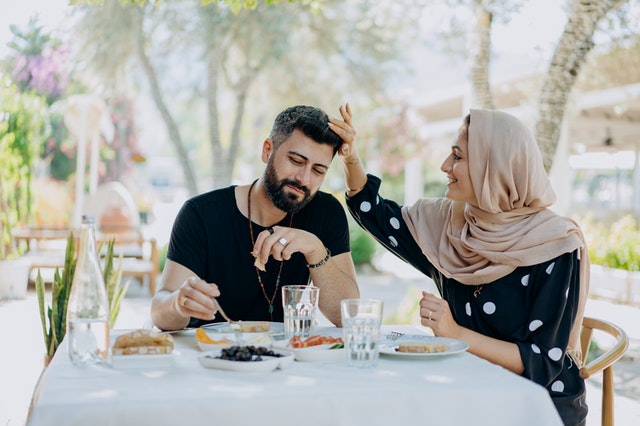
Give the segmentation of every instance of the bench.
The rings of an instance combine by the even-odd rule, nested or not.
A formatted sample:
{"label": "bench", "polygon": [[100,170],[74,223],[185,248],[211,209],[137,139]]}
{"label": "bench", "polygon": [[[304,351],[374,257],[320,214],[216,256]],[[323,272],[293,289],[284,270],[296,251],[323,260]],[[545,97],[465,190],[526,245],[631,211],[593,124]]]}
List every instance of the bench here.
{"label": "bench", "polygon": [[[111,238],[115,238],[114,251],[114,267],[121,266],[123,277],[131,276],[139,279],[144,283],[148,283],[150,295],[154,295],[156,290],[157,276],[159,272],[159,256],[156,239],[143,237],[141,233],[130,230],[126,232],[98,233],[96,242],[99,247],[101,242],[106,244]],[[24,257],[31,262],[31,270],[63,268],[67,240],[70,230],[55,230],[33,229],[31,230],[20,230],[15,237],[26,242],[27,253]],[[122,257],[121,263],[118,263],[121,255]]]}

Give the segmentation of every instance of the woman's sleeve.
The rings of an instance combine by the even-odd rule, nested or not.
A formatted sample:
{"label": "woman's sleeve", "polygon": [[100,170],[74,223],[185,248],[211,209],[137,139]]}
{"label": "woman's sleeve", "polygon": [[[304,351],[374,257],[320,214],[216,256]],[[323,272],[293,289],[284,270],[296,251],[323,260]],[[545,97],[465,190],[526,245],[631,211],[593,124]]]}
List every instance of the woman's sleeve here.
{"label": "woman's sleeve", "polygon": [[531,286],[534,299],[527,325],[515,343],[518,345],[524,366],[524,371],[522,375],[544,386],[548,386],[558,375],[562,369],[565,362],[572,362],[566,351],[572,327],[576,317],[579,295],[579,265],[578,252],[572,252],[561,256],[534,269],[528,279]]}
{"label": "woman's sleeve", "polygon": [[433,267],[424,255],[409,231],[402,217],[401,208],[396,202],[382,198],[379,194],[381,181],[378,177],[368,174],[367,182],[364,188],[353,197],[346,197],[347,205],[350,213],[359,225],[388,250],[401,259],[410,264],[428,276],[432,278]]}

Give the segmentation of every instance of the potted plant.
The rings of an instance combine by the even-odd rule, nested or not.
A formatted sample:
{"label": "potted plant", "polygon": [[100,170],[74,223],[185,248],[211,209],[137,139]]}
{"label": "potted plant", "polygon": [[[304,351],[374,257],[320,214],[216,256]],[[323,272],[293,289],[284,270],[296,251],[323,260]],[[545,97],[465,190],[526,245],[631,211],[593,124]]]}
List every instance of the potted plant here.
{"label": "potted plant", "polygon": [[[51,290],[51,305],[45,305],[45,283],[39,271],[36,280],[36,290],[46,352],[45,357],[45,367],[49,363],[66,334],[66,325],[67,307],[77,261],[76,239],[71,233],[67,240],[64,265],[62,271],[56,268]],[[102,272],[106,287],[110,310],[109,324],[110,328],[114,328],[120,309],[120,305],[128,287],[128,282],[122,284],[122,266],[114,267],[114,247],[115,239],[111,239],[107,244],[105,254],[102,260]],[[102,243],[98,249],[98,253],[102,253]]]}
{"label": "potted plant", "polygon": [[31,188],[33,164],[44,137],[46,126],[46,106],[41,97],[29,94],[20,93],[16,86],[0,78],[0,156],[1,160],[0,173],[0,299],[15,298],[23,298],[26,294],[30,264],[27,260],[21,257],[22,252],[12,235],[13,229],[28,223],[31,216],[32,197]]}

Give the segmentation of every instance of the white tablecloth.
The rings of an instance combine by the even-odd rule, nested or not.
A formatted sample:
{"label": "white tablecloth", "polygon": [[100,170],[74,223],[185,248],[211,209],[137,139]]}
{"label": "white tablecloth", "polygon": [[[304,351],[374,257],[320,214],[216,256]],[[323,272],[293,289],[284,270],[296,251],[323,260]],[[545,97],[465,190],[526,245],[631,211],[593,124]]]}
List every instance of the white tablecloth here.
{"label": "white tablecloth", "polygon": [[[289,368],[266,373],[233,372],[203,368],[196,359],[203,354],[197,347],[193,335],[175,335],[176,345],[173,365],[161,368],[119,369],[95,366],[83,369],[74,367],[69,363],[66,340],[60,347],[51,363],[46,369],[34,394],[34,403],[29,420],[29,426],[50,425],[156,425],[214,424],[223,426],[274,425],[282,426],[371,425],[413,425],[418,424],[441,425],[561,425],[560,419],[546,390],[530,381],[468,353],[421,359],[402,359],[381,357],[376,369],[362,370],[347,367],[344,363],[322,363],[294,362]],[[382,331],[399,330],[410,333],[421,333],[417,328],[410,326],[384,326]],[[318,334],[341,335],[341,329],[331,327],[318,330]]]}

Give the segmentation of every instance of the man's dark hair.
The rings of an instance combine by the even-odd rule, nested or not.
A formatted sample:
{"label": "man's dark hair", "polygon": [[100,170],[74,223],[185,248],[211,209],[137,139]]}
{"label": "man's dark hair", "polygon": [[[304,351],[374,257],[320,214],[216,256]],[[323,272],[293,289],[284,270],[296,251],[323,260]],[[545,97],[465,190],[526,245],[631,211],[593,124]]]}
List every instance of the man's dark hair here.
{"label": "man's dark hair", "polygon": [[328,127],[328,116],[325,112],[318,108],[304,105],[298,105],[287,108],[278,115],[275,120],[269,137],[272,141],[276,150],[296,129],[300,131],[305,135],[318,143],[329,145],[333,147],[334,156],[344,141],[332,130]]}

